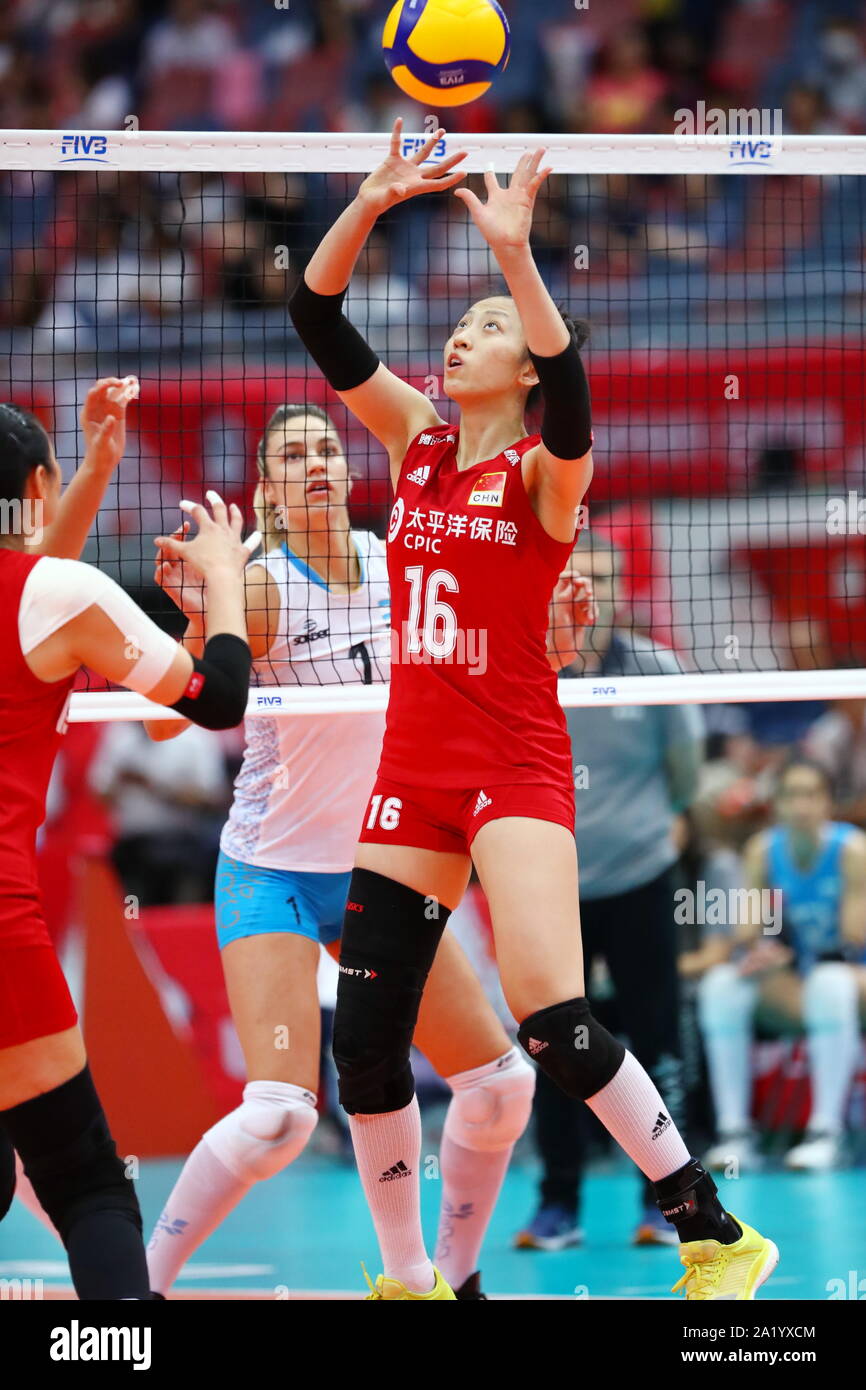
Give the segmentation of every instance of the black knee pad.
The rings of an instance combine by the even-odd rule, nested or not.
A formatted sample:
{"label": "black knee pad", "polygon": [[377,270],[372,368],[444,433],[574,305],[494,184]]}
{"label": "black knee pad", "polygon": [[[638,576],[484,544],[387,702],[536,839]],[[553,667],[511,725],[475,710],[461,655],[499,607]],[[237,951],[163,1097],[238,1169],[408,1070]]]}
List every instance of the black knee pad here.
{"label": "black knee pad", "polygon": [[592,1017],[587,998],[576,998],[545,1008],[531,1015],[521,1023],[518,1032],[518,1041],[542,1070],[572,1098],[586,1100],[602,1089],[616,1074],[625,1056],[625,1047]]}
{"label": "black knee pad", "polygon": [[16,1184],[16,1170],[14,1149],[1,1124],[0,1127],[0,1222],[5,1217],[11,1205],[14,1195]]}
{"label": "black knee pad", "polygon": [[45,1093],[0,1113],[0,1119],[21,1159],[38,1199],[66,1245],[72,1227],[82,1214],[102,1209],[122,1212],[142,1231],[140,1210],[133,1183],[125,1174],[87,1065],[76,1077]]}
{"label": "black knee pad", "polygon": [[338,989],[333,1034],[333,1053],[338,1072],[340,1103],[348,1113],[380,1114],[404,1108],[413,1099],[414,1085],[410,1063],[410,1050],[423,990],[451,910],[432,899],[376,872],[355,868],[351,877],[340,956]]}

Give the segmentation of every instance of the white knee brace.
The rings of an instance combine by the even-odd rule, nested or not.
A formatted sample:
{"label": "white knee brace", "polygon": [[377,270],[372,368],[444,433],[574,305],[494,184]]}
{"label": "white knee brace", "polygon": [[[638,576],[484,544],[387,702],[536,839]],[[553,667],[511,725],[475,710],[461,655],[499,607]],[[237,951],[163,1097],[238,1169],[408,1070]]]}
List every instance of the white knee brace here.
{"label": "white knee brace", "polygon": [[702,978],[698,987],[698,1015],[701,1028],[706,1033],[722,1034],[729,1031],[737,1032],[750,1022],[754,1013],[757,996],[757,986],[752,979],[742,977],[733,964],[726,963],[713,966]]}
{"label": "white knee brace", "polygon": [[254,1081],[245,1085],[242,1104],[219,1121],[204,1134],[203,1139],[220,1162],[239,1179],[250,1183],[272,1177],[295,1159],[303,1150],[317,1123],[316,1098],[311,1092],[292,1084],[268,1081]]}
{"label": "white knee brace", "polygon": [[443,1134],[462,1147],[472,1151],[495,1152],[512,1146],[523,1132],[530,1117],[535,1086],[535,1070],[515,1047],[501,1057],[489,1063],[445,1079],[454,1094],[447,1111]]}
{"label": "white knee brace", "polygon": [[807,976],[804,983],[803,1004],[804,1023],[809,1032],[838,1032],[848,1027],[853,1023],[857,1027],[858,1015],[858,988],[854,969],[842,962],[826,962],[817,965]]}

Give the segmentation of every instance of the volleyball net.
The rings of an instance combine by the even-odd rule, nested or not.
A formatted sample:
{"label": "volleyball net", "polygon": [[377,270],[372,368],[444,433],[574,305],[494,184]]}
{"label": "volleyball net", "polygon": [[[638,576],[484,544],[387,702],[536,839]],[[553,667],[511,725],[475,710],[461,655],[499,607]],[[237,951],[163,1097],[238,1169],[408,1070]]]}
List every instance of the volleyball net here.
{"label": "volleyball net", "polygon": [[[614,557],[617,623],[675,651],[682,673],[608,679],[598,673],[560,683],[564,704],[589,705],[853,698],[866,691],[866,465],[863,247],[866,243],[866,137],[447,136],[434,148],[428,164],[466,148],[467,185],[484,198],[482,171],[491,163],[504,184],[524,151],[542,145],[553,171],[537,196],[532,235],[533,254],[553,299],[592,326],[584,355],[593,401],[595,467],[577,555]],[[351,468],[351,525],[386,536],[391,498],[386,453],[332,393],[295,334],[286,303],[313,250],[389,147],[388,133],[255,135],[124,132],[5,131],[0,142],[0,395],[34,411],[47,427],[67,482],[82,455],[77,418],[88,387],[99,375],[138,376],[141,396],[129,409],[126,452],[83,557],[115,578],[166,628],[179,636],[185,621],[153,581],[153,537],[179,525],[178,501],[213,489],[240,505],[252,530],[257,448],[272,412],[287,402],[325,406]],[[471,302],[508,287],[462,201],[445,192],[416,198],[380,217],[352,276],[344,311],[391,370],[427,395],[444,421],[458,424],[458,411],[443,390],[443,346]],[[251,690],[249,714],[340,712],[385,706],[386,687],[341,682],[336,664],[318,661],[271,671],[265,698]],[[157,711],[137,695],[109,690],[92,675],[72,699],[72,720],[139,718]],[[426,135],[405,132],[402,152],[416,152]],[[418,530],[438,524],[419,507]]]}

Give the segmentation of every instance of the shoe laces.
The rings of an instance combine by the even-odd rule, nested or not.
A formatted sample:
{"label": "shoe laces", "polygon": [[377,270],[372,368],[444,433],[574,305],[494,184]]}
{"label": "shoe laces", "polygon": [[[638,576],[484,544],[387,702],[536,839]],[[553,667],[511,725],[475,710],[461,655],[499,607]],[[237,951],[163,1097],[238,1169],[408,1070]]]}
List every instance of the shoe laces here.
{"label": "shoe laces", "polygon": [[686,1272],[671,1289],[672,1294],[683,1291],[685,1298],[695,1301],[712,1299],[725,1271],[726,1264],[725,1247],[721,1247],[716,1255],[701,1259],[699,1252],[689,1253],[681,1253],[681,1261],[685,1267]]}
{"label": "shoe laces", "polygon": [[365,1297],[365,1301],[376,1300],[383,1300],[383,1296],[376,1284],[373,1283],[363,1262],[361,1262],[361,1268],[365,1279],[371,1292]]}

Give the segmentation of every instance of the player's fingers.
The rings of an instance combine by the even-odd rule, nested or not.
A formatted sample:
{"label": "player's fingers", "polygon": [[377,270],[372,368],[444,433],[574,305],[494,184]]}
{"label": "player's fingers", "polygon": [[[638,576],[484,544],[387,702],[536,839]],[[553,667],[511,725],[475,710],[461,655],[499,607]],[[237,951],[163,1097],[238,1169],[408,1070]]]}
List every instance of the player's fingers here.
{"label": "player's fingers", "polygon": [[399,155],[400,151],[400,138],[402,131],[402,117],[398,116],[395,120],[391,135],[389,153],[392,155]]}
{"label": "player's fingers", "polygon": [[125,409],[128,404],[139,396],[139,382],[135,376],[129,375],[108,388],[107,395],[109,399]]}
{"label": "player's fingers", "polygon": [[154,543],[162,556],[167,555],[176,559],[180,558],[183,548],[183,542],[177,541],[173,537],[163,536],[154,537]]}
{"label": "player's fingers", "polygon": [[459,188],[454,190],[454,195],[466,204],[470,212],[481,210],[484,206],[474,193],[469,188]]}
{"label": "player's fingers", "polygon": [[468,156],[468,151],[461,151],[452,155],[447,159],[435,165],[428,170],[421,170],[421,177],[426,179],[435,178],[439,175],[446,172],[454,165]]}
{"label": "player's fingers", "polygon": [[444,128],[438,128],[435,132],[431,133],[424,145],[419,148],[411,158],[410,162],[420,164],[429,153],[438,141],[445,133]]}
{"label": "player's fingers", "polygon": [[98,378],[88,390],[87,397],[92,398],[101,395],[109,389],[120,384],[120,379],[115,377]]}
{"label": "player's fingers", "polygon": [[547,167],[532,178],[527,186],[529,192],[533,197],[540,187],[553,171],[551,167]]}
{"label": "player's fingers", "polygon": [[433,181],[433,187],[437,189],[447,189],[452,187],[467,176],[467,171],[461,170],[448,175],[442,179],[437,179]]}
{"label": "player's fingers", "polygon": [[109,415],[103,418],[99,423],[94,426],[94,432],[90,442],[91,449],[94,445],[104,445],[110,442],[114,427],[116,423],[115,417]]}
{"label": "player's fingers", "polygon": [[201,504],[185,499],[179,501],[179,509],[186,513],[201,527],[203,521],[210,522],[211,518],[205,507]]}
{"label": "player's fingers", "polygon": [[510,184],[513,187],[521,184],[526,181],[531,157],[526,151],[518,160],[511,175]]}
{"label": "player's fingers", "polygon": [[243,545],[251,555],[258,549],[262,542],[262,537],[260,531],[255,530],[244,540]]}
{"label": "player's fingers", "polygon": [[207,500],[210,504],[213,514],[213,518],[220,526],[225,527],[228,525],[228,513],[226,505],[221,496],[213,489],[208,489],[205,495]]}

